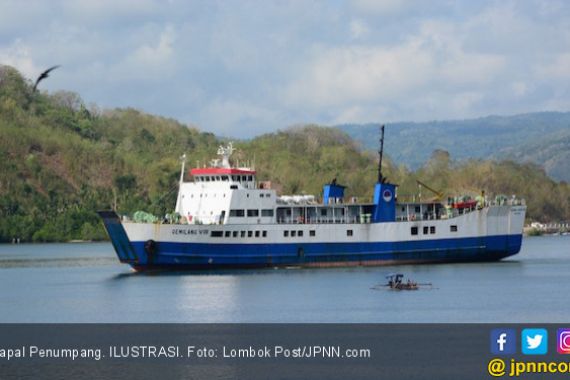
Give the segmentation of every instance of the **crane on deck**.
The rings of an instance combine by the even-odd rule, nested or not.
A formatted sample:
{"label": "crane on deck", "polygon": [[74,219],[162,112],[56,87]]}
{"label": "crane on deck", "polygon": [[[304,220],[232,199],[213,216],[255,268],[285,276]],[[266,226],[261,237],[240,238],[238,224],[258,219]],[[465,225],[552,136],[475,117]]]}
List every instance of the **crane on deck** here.
{"label": "crane on deck", "polygon": [[421,189],[422,185],[424,187],[436,195],[436,201],[440,201],[443,199],[444,195],[444,193],[435,189],[434,189],[421,181],[417,179],[416,180],[417,185],[418,183],[419,189],[419,195],[421,200]]}

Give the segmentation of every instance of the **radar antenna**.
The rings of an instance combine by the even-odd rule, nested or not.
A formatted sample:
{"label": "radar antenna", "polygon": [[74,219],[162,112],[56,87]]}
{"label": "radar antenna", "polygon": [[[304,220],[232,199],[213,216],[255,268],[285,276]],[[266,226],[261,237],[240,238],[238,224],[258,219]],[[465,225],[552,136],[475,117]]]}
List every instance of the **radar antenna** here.
{"label": "radar antenna", "polygon": [[230,168],[230,164],[229,159],[234,150],[232,141],[231,143],[230,141],[226,147],[220,145],[217,152],[218,156],[219,154],[222,158],[222,160],[221,167],[226,168]]}

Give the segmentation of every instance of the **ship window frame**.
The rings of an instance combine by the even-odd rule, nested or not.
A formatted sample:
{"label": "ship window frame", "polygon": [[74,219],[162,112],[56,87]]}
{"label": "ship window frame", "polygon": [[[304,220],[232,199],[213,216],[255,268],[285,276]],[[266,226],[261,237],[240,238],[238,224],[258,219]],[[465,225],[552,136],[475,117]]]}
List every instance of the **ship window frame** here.
{"label": "ship window frame", "polygon": [[245,233],[246,232],[242,230],[241,232],[240,230],[240,237],[243,238],[246,236]]}
{"label": "ship window frame", "polygon": [[262,209],[261,212],[261,217],[274,217],[274,209]]}
{"label": "ship window frame", "polygon": [[223,231],[219,230],[213,230],[212,232],[211,230],[210,237],[214,237],[219,238],[223,237]]}
{"label": "ship window frame", "polygon": [[259,217],[259,209],[247,209],[247,217]]}
{"label": "ship window frame", "polygon": [[310,230],[309,232],[309,236],[311,237],[315,237],[316,235],[316,230]]}
{"label": "ship window frame", "polygon": [[450,232],[458,232],[458,226],[456,225],[451,225],[450,228]]}
{"label": "ship window frame", "polygon": [[298,230],[297,232],[297,236],[299,237],[303,237],[304,233],[303,234],[303,230]]}
{"label": "ship window frame", "polygon": [[418,226],[412,226],[410,231],[411,233],[411,235],[416,236],[418,235]]}
{"label": "ship window frame", "polygon": [[248,232],[247,230],[247,237],[249,238],[253,237],[253,231],[249,230]]}
{"label": "ship window frame", "polygon": [[245,217],[245,209],[230,209],[230,217]]}
{"label": "ship window frame", "polygon": [[262,236],[263,238],[267,237],[267,231],[265,230],[262,231]]}
{"label": "ship window frame", "polygon": [[257,230],[255,232],[255,237],[258,238],[260,237],[260,232],[261,231]]}
{"label": "ship window frame", "polygon": [[296,237],[296,232],[298,231],[294,230],[291,230],[290,232],[290,236],[292,237]]}
{"label": "ship window frame", "polygon": [[237,230],[232,232],[232,236],[233,238],[237,238],[238,236],[238,232]]}
{"label": "ship window frame", "polygon": [[436,234],[436,227],[434,226],[430,226],[430,234]]}
{"label": "ship window frame", "polygon": [[231,237],[231,231],[225,231],[224,237],[227,238]]}
{"label": "ship window frame", "polygon": [[285,237],[289,237],[289,232],[288,230],[284,230],[283,232],[283,236]]}
{"label": "ship window frame", "polygon": [[429,227],[427,226],[423,226],[423,234],[425,235],[429,234]]}
{"label": "ship window frame", "polygon": [[351,229],[347,230],[346,229],[346,234],[348,237],[352,237],[353,235],[353,230]]}

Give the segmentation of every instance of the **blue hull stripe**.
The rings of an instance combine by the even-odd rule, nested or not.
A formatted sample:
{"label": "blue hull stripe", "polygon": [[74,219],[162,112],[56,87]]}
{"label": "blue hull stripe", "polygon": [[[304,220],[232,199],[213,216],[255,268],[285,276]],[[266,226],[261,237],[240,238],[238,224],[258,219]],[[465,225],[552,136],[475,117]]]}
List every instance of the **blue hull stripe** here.
{"label": "blue hull stripe", "polygon": [[[140,269],[147,267],[192,267],[196,268],[290,266],[302,266],[350,263],[368,264],[419,262],[448,262],[489,261],[497,260],[519,253],[523,235],[501,235],[483,237],[394,242],[312,243],[233,244],[157,242],[156,250],[152,258],[152,262],[148,262],[144,246],[145,242],[133,242],[130,245],[139,261],[134,266]],[[130,252],[116,250],[120,259]],[[114,234],[109,236],[123,240],[121,234]]]}

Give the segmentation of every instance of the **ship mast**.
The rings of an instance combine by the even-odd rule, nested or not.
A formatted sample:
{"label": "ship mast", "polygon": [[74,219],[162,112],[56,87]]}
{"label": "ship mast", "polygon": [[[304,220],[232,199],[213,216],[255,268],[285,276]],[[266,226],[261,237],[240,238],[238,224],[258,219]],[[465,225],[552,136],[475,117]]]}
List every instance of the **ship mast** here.
{"label": "ship mast", "polygon": [[179,184],[182,185],[184,177],[184,172],[186,159],[186,155],[185,153],[180,157],[181,163],[181,168]]}
{"label": "ship mast", "polygon": [[382,174],[382,164],[383,156],[384,136],[384,130],[385,126],[383,124],[380,128],[381,135],[380,140],[380,150],[378,151],[379,155],[378,170],[378,183],[382,183],[386,180],[385,179]]}
{"label": "ship mast", "polygon": [[181,195],[182,191],[181,191],[184,178],[184,172],[186,159],[186,155],[185,153],[180,157],[181,163],[181,169],[179,183],[179,189],[177,199],[176,201],[175,212],[180,213],[182,205],[181,204]]}

